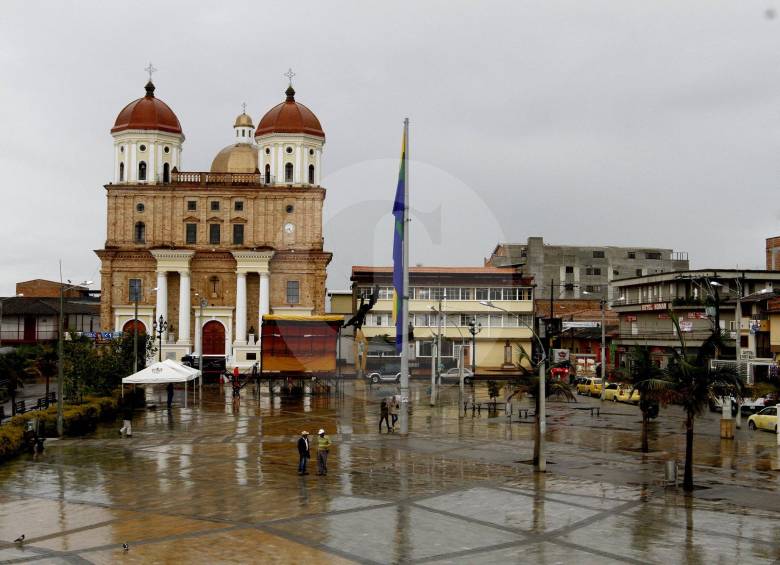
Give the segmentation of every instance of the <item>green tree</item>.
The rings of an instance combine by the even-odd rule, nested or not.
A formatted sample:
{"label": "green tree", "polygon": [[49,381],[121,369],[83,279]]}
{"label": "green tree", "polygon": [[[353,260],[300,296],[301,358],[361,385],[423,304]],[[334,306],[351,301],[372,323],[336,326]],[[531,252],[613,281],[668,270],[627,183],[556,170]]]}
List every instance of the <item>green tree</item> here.
{"label": "green tree", "polygon": [[58,368],[58,358],[56,350],[52,346],[46,345],[42,345],[31,351],[28,357],[28,367],[29,371],[41,378],[45,379],[45,393],[47,397],[50,390],[50,379],[57,374]]}
{"label": "green tree", "polygon": [[683,487],[686,492],[693,491],[693,451],[695,418],[707,408],[710,398],[717,396],[733,396],[741,400],[743,393],[742,383],[735,369],[729,367],[711,368],[709,362],[715,355],[722,343],[720,331],[716,326],[709,338],[705,341],[696,354],[689,353],[677,316],[670,310],[670,316],[679,336],[680,348],[674,350],[669,364],[664,371],[663,378],[646,379],[648,383],[636,383],[657,395],[665,403],[673,403],[681,405],[685,413],[686,447]]}
{"label": "green tree", "polygon": [[27,366],[27,359],[25,355],[18,350],[14,350],[0,356],[0,380],[6,381],[6,385],[12,404],[12,414],[16,414],[16,391],[21,385],[23,388],[23,378],[25,374]]}
{"label": "green tree", "polygon": [[658,405],[664,398],[665,383],[656,382],[664,378],[664,373],[653,361],[650,353],[650,349],[646,346],[637,346],[630,351],[630,367],[627,374],[632,386],[632,391],[637,390],[640,394],[639,406],[642,416],[641,439],[641,449],[643,453],[649,452],[649,440],[648,433],[650,420]]}

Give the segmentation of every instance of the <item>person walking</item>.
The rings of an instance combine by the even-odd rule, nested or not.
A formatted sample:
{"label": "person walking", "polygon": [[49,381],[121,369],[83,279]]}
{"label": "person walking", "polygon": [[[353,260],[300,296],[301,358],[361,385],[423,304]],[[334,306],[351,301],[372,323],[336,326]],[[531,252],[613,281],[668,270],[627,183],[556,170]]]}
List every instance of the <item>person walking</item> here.
{"label": "person walking", "polygon": [[132,393],[121,402],[121,410],[123,421],[123,426],[118,432],[125,437],[132,437],[132,420],[134,409],[134,394]]}
{"label": "person walking", "polygon": [[389,416],[389,408],[388,403],[386,398],[383,398],[380,405],[380,414],[379,429],[379,433],[381,433],[381,429],[382,423],[384,420],[388,432],[390,431]]}
{"label": "person walking", "polygon": [[329,437],[325,433],[325,429],[320,429],[318,433],[319,436],[318,441],[318,475],[322,476],[327,475],[327,461],[330,447],[332,443]]}
{"label": "person walking", "polygon": [[302,431],[301,436],[298,440],[297,445],[299,457],[298,475],[306,475],[310,474],[306,471],[308,461],[310,457],[309,431]]}
{"label": "person walking", "polygon": [[399,403],[396,397],[397,396],[393,396],[389,404],[389,412],[391,419],[391,431],[393,431],[398,418]]}
{"label": "person walking", "polygon": [[174,386],[172,382],[167,384],[167,408],[169,412],[171,411],[173,402],[174,392]]}

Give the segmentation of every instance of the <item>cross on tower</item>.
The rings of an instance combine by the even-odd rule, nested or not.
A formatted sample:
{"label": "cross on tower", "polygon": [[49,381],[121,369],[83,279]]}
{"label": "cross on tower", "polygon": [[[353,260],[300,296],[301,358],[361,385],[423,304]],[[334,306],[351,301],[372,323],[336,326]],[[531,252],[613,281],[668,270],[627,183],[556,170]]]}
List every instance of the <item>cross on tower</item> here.
{"label": "cross on tower", "polygon": [[292,78],[297,75],[295,75],[295,74],[290,67],[288,70],[283,76],[287,77],[289,81],[289,84],[291,87],[292,83]]}
{"label": "cross on tower", "polygon": [[149,76],[149,80],[151,83],[152,79],[152,74],[158,70],[153,66],[151,62],[150,61],[148,65],[144,70],[148,72]]}

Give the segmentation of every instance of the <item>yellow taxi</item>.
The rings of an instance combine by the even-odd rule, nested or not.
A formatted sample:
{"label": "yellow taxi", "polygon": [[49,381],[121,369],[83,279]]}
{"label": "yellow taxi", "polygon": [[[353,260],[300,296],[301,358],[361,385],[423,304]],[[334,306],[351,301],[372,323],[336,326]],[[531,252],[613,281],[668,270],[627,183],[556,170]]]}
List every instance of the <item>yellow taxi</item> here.
{"label": "yellow taxi", "polygon": [[615,394],[614,401],[619,402],[627,403],[638,404],[640,400],[640,393],[637,389],[632,389],[631,385],[621,384],[618,388],[618,392]]}
{"label": "yellow taxi", "polygon": [[616,401],[616,396],[620,385],[617,383],[607,383],[604,389],[604,400],[611,401]]}
{"label": "yellow taxi", "polygon": [[748,419],[748,426],[751,430],[762,429],[777,433],[777,424],[778,420],[777,415],[777,407],[775,406],[765,408],[756,414],[751,415]]}
{"label": "yellow taxi", "polygon": [[577,381],[576,388],[577,394],[582,395],[590,395],[590,388],[591,382],[595,379],[592,377],[582,377]]}
{"label": "yellow taxi", "polygon": [[602,388],[602,379],[598,378],[593,378],[589,385],[588,392],[590,396],[595,397],[600,397]]}

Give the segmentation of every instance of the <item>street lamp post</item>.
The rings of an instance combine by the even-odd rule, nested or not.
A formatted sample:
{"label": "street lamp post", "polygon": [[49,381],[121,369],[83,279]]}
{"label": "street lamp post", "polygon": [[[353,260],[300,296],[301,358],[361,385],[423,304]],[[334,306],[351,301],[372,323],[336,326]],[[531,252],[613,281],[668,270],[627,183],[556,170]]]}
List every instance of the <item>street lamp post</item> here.
{"label": "street lamp post", "polygon": [[63,399],[64,381],[64,367],[63,363],[64,351],[64,295],[66,291],[76,288],[91,285],[93,281],[85,281],[77,285],[64,285],[60,279],[60,295],[58,329],[58,370],[57,393],[57,433],[60,438],[64,433],[64,403]]}
{"label": "street lamp post", "polygon": [[162,314],[159,316],[159,320],[155,320],[153,324],[153,330],[157,336],[159,345],[158,354],[158,361],[162,362],[162,337],[167,330],[168,324],[163,315]]}
{"label": "street lamp post", "polygon": [[476,336],[481,332],[482,328],[481,323],[477,323],[474,317],[469,323],[469,331],[472,336],[472,349],[471,354],[472,376],[473,380],[476,376]]}
{"label": "street lamp post", "polygon": [[[602,381],[600,399],[601,401],[605,400],[605,393],[607,381],[606,364],[606,349],[605,351],[606,344],[605,321],[606,300],[602,297],[599,298],[601,319],[600,321],[601,329],[601,372],[600,376]],[[587,291],[583,291],[583,294],[594,294]]]}

